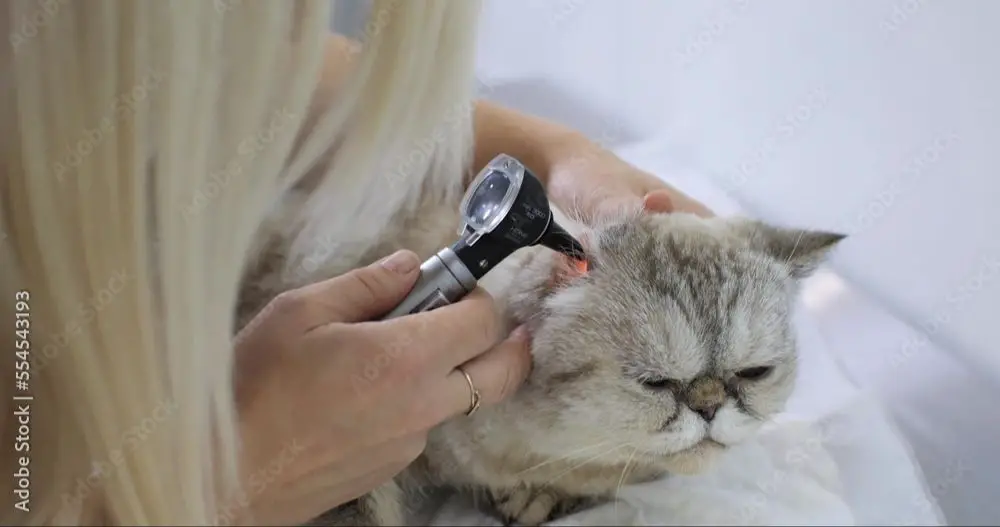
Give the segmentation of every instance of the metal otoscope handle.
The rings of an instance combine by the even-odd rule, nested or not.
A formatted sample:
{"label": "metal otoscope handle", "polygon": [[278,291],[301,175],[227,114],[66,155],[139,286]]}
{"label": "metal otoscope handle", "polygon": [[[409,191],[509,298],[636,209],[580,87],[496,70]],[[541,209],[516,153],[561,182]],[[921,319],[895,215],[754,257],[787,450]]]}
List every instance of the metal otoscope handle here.
{"label": "metal otoscope handle", "polygon": [[577,258],[584,253],[582,246],[553,219],[543,184],[521,163],[509,155],[499,154],[479,173],[470,185],[459,207],[462,223],[456,234],[461,238],[422,263],[419,277],[414,287],[401,304],[384,316],[383,320],[431,310],[458,301],[475,289],[478,281],[503,260],[521,248],[539,244]]}
{"label": "metal otoscope handle", "polygon": [[420,267],[420,275],[412,290],[400,304],[381,319],[386,320],[410,314],[427,311],[456,302],[474,290],[478,281],[460,260],[451,248],[445,248],[423,262]]}

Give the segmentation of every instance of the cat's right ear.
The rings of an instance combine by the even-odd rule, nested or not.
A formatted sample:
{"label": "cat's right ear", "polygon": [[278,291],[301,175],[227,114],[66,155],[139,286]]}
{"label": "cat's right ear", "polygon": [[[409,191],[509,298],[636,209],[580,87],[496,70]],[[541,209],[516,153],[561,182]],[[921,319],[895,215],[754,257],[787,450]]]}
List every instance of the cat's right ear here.
{"label": "cat's right ear", "polygon": [[584,250],[588,252],[587,258],[583,261],[558,253],[553,255],[551,276],[548,284],[548,288],[565,286],[587,275],[590,269],[592,259],[589,253],[592,249],[592,239],[589,233],[585,232],[576,234],[577,241],[583,246]]}
{"label": "cat's right ear", "polygon": [[759,251],[788,266],[790,274],[794,279],[802,279],[812,275],[837,245],[846,238],[846,234],[824,231],[777,227],[755,220],[746,220],[737,226],[738,231],[749,243],[752,249]]}
{"label": "cat's right ear", "polygon": [[583,262],[558,253],[554,258],[552,270],[548,286],[549,288],[566,286],[580,278],[586,276],[589,266],[588,260]]}

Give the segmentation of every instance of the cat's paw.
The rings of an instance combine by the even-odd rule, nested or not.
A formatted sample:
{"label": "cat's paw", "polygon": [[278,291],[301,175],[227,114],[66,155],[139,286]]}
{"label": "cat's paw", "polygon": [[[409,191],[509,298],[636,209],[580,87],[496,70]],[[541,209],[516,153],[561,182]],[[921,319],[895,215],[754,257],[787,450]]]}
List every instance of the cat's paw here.
{"label": "cat's paw", "polygon": [[517,489],[510,489],[499,491],[495,490],[491,491],[492,501],[497,512],[506,525],[517,525],[532,527],[571,513],[588,504],[591,500],[584,498],[571,498],[549,491],[521,487]]}
{"label": "cat's paw", "polygon": [[554,494],[546,491],[534,491],[529,488],[519,488],[514,490],[494,492],[493,497],[495,507],[507,525],[537,526],[546,521],[555,509],[559,500]]}

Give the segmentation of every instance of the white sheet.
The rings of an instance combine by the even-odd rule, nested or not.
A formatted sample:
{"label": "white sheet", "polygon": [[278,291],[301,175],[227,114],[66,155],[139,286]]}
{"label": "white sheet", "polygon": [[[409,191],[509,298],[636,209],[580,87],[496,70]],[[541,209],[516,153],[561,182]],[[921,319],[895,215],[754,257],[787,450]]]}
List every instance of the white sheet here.
{"label": "white sheet", "polygon": [[[938,510],[926,491],[924,481],[907,448],[885,416],[876,398],[862,391],[846,379],[830,355],[822,335],[813,319],[815,307],[804,300],[822,293],[835,276],[826,271],[807,283],[796,320],[802,363],[797,389],[786,413],[758,437],[733,450],[715,469],[703,475],[673,478],[622,488],[618,501],[562,519],[552,525],[944,525]],[[654,143],[620,151],[625,158],[661,175],[724,215],[739,212],[739,207],[709,181],[695,173],[672,166]],[[431,525],[500,525],[497,521],[476,511],[461,497],[456,496],[444,503],[431,519]]]}
{"label": "white sheet", "polygon": [[[731,451],[725,461],[710,472],[697,476],[681,477],[622,488],[617,501],[550,523],[565,526],[629,525],[945,525],[937,509],[928,498],[906,450],[868,397],[860,395],[842,405],[841,411],[814,422],[785,421],[762,433],[759,438]],[[476,511],[461,497],[452,497],[433,517],[430,525],[501,525],[498,521]]]}

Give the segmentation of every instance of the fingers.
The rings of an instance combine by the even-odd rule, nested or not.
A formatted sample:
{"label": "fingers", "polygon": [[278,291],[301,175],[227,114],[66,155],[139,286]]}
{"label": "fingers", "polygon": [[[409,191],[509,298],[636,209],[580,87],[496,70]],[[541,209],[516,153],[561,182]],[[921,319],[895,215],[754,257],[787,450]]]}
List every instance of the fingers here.
{"label": "fingers", "polygon": [[416,254],[410,251],[401,250],[380,261],[333,278],[307,286],[293,292],[291,296],[300,298],[308,312],[304,314],[307,331],[332,322],[350,323],[371,320],[388,312],[402,301],[412,288],[419,275],[420,261]]}
{"label": "fingers", "polygon": [[378,332],[384,335],[398,335],[405,336],[407,352],[419,361],[446,372],[489,349],[503,337],[501,319],[493,299],[485,290],[478,288],[459,302],[430,311],[374,323],[359,325],[361,330]]}
{"label": "fingers", "polygon": [[464,414],[469,411],[472,403],[472,394],[467,374],[480,395],[480,404],[484,406],[493,405],[510,397],[523,383],[531,370],[531,359],[529,337],[526,330],[522,327],[513,332],[510,337],[489,351],[475,358],[451,372],[442,384],[442,388],[435,396],[442,399],[440,407],[448,412],[445,418]]}
{"label": "fingers", "polygon": [[646,212],[657,213],[661,213],[670,212],[675,208],[669,191],[662,189],[647,193],[643,199],[643,207]]}
{"label": "fingers", "polygon": [[672,188],[666,189],[658,189],[648,192],[643,199],[643,206],[645,211],[650,212],[680,212],[691,213],[703,217],[710,217],[714,216],[713,212],[704,205],[676,189]]}

